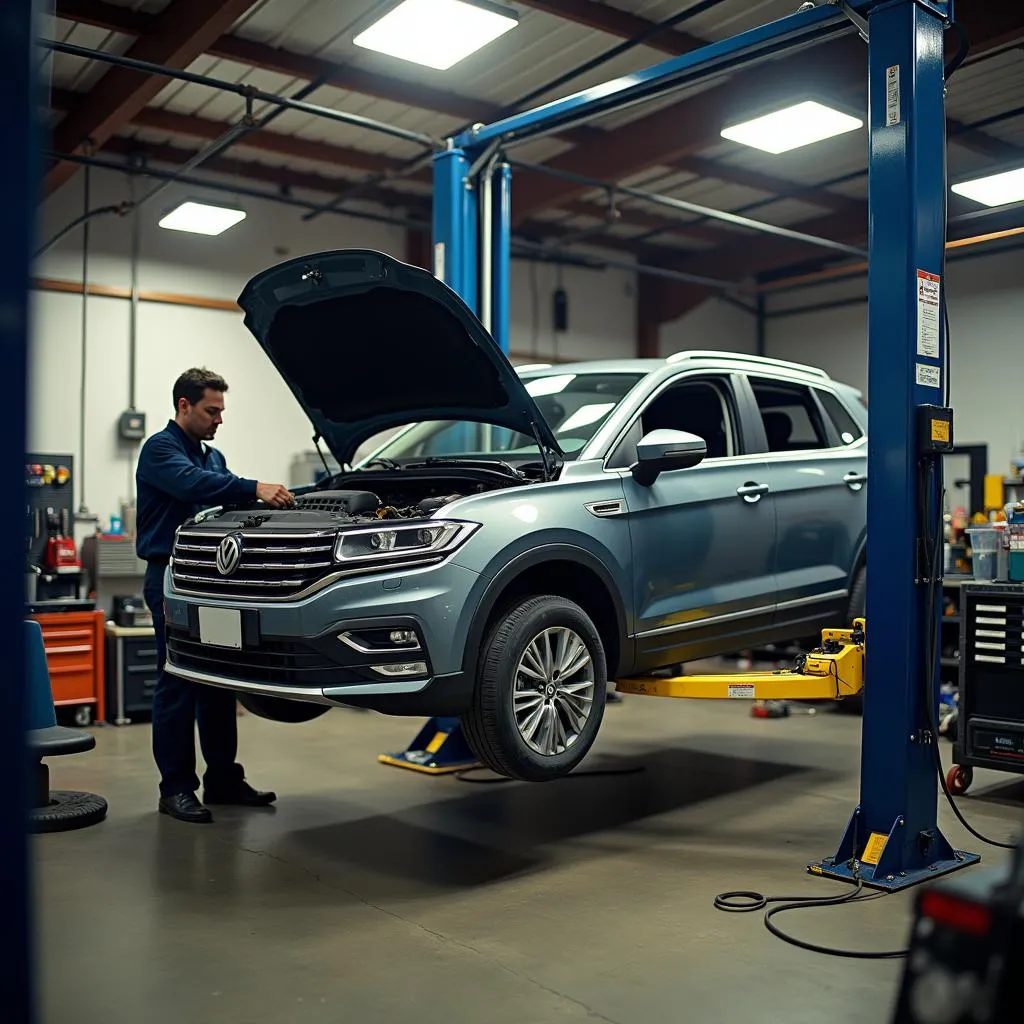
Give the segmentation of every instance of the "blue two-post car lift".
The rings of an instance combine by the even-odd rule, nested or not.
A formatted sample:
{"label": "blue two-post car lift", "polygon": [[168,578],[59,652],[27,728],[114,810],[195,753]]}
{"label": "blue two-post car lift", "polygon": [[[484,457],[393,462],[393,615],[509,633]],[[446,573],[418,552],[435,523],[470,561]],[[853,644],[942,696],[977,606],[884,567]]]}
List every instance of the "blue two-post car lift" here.
{"label": "blue two-post car lift", "polygon": [[[505,154],[516,145],[689,85],[718,72],[767,60],[784,50],[809,46],[831,36],[857,31],[865,40],[869,75],[869,403],[868,526],[871,553],[867,600],[870,643],[847,645],[843,654],[859,658],[860,680],[871,679],[864,695],[860,797],[834,854],[808,866],[813,873],[889,890],[904,888],[978,861],[978,855],[955,850],[939,829],[937,753],[924,695],[938,707],[938,658],[933,656],[941,602],[933,601],[937,572],[919,559],[922,511],[937,525],[941,506],[941,459],[933,459],[930,476],[919,473],[919,413],[922,406],[945,407],[948,394],[944,323],[938,353],[917,351],[918,274],[943,275],[945,240],[944,30],[952,22],[952,0],[852,0],[807,6],[788,17],[605,84],[457,136],[434,159],[434,271],[475,311],[506,353],[509,349],[511,170]],[[431,720],[406,754],[381,759],[437,772],[454,770],[472,761],[454,720]],[[627,692],[669,696],[712,697],[727,694],[710,676],[672,681],[621,681]],[[791,674],[756,696],[814,696],[819,681]]]}

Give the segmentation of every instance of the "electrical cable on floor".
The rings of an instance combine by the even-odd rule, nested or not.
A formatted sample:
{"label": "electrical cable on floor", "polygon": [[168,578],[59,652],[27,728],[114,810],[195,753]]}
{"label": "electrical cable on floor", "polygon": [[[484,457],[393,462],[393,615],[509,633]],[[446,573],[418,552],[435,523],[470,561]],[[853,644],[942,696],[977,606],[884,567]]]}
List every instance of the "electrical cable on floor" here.
{"label": "electrical cable on floor", "polygon": [[[837,906],[855,902],[860,903],[867,902],[889,894],[881,892],[862,897],[863,881],[858,874],[855,889],[832,897],[791,896],[765,896],[757,892],[741,890],[723,893],[715,897],[714,904],[716,909],[732,913],[745,913],[766,909],[763,920],[768,931],[789,944],[808,951],[855,959],[898,959],[908,955],[909,949],[876,951],[864,950],[852,950],[815,944],[797,938],[783,931],[772,919],[776,915],[789,911]],[[773,903],[781,904],[771,909],[766,908]]]}

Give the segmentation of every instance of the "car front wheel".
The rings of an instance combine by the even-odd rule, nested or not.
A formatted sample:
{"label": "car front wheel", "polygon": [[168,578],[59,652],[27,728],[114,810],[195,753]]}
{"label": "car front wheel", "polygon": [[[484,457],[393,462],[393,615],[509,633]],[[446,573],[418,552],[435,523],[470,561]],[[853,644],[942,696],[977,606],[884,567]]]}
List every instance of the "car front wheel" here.
{"label": "car front wheel", "polygon": [[476,755],[487,767],[500,774],[526,781],[548,781],[567,775],[583,760],[593,743],[603,716],[607,684],[607,665],[602,641],[591,619],[578,605],[562,597],[547,595],[526,599],[501,614],[490,630],[482,649],[472,708],[462,718],[463,731]]}

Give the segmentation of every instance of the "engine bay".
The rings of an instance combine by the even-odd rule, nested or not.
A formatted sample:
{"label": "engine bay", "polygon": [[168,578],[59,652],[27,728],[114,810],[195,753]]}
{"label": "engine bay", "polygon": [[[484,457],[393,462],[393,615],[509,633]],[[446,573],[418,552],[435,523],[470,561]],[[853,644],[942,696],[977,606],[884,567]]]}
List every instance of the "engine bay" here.
{"label": "engine bay", "polygon": [[285,528],[317,530],[334,526],[368,524],[384,520],[415,520],[428,518],[445,506],[460,498],[493,490],[532,483],[530,474],[503,464],[481,465],[463,465],[439,467],[417,466],[398,469],[362,470],[338,474],[312,489],[296,495],[293,508],[277,510],[269,508],[260,502],[212,510],[195,517],[194,525],[205,525],[213,529],[251,529],[268,523]]}

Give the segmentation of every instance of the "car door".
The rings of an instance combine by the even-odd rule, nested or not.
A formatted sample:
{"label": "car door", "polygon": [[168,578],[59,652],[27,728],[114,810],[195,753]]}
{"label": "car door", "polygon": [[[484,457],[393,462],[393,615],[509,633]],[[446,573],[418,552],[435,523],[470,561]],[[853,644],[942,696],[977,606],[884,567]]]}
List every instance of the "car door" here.
{"label": "car door", "polygon": [[866,524],[866,440],[862,430],[834,391],[826,386],[750,375],[748,379],[764,432],[769,483],[776,502],[777,540],[774,567],[778,585],[777,627],[784,632],[791,626],[793,636],[812,635],[824,625],[845,625],[851,569],[863,543]]}
{"label": "car door", "polygon": [[[610,456],[609,467],[621,471],[633,549],[633,582],[638,657],[645,667],[664,665],[743,648],[750,637],[772,626],[776,589],[772,560],[775,538],[774,498],[767,483],[767,466],[763,456],[745,456],[743,420],[730,375],[688,375],[669,382],[648,401]],[[709,456],[698,467],[661,474],[651,487],[639,485],[626,470],[635,462],[637,440],[655,428],[683,429],[706,439]]]}

